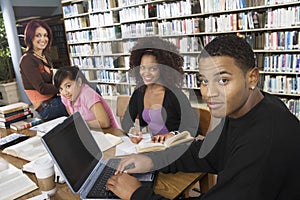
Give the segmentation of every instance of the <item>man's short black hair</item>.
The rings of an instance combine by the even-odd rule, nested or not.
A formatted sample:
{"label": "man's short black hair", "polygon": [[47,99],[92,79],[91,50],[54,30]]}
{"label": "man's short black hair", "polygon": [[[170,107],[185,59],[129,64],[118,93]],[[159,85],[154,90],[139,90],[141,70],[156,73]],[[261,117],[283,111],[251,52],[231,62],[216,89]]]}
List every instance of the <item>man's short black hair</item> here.
{"label": "man's short black hair", "polygon": [[247,42],[245,39],[241,38],[236,35],[230,34],[226,34],[228,35],[224,35],[217,37],[210,42],[205,47],[201,52],[199,56],[199,63],[201,58],[205,58],[211,56],[227,56],[233,58],[238,66],[239,67],[245,72],[255,67],[255,56],[253,51],[251,47]]}

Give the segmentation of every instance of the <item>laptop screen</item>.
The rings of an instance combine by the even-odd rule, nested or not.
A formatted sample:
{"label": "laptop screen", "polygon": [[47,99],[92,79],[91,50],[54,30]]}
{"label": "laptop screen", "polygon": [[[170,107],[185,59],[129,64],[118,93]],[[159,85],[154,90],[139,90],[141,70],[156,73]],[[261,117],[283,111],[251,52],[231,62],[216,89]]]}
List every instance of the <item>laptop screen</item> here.
{"label": "laptop screen", "polygon": [[64,175],[70,187],[77,193],[93,170],[101,158],[102,154],[91,133],[85,122],[78,112],[71,116],[66,119],[63,123],[57,126],[42,137],[44,143],[48,149],[48,151],[52,156]]}

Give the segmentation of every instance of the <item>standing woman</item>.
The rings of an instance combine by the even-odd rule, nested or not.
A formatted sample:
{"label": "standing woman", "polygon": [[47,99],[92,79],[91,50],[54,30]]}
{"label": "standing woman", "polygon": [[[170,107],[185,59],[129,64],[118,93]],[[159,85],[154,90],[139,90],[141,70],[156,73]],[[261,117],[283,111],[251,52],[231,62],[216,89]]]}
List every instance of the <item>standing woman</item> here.
{"label": "standing woman", "polygon": [[181,90],[181,86],[183,82],[183,60],[174,44],[158,37],[147,37],[138,40],[136,45],[132,49],[130,57],[130,67],[135,78],[137,86],[131,97],[130,101],[122,122],[122,128],[128,133],[136,135],[140,137],[131,137],[131,142],[138,143],[141,139],[141,130],[134,128],[134,122],[137,117],[139,120],[139,128],[147,127],[153,137],[153,141],[158,142],[162,142],[167,138],[185,130],[189,131],[194,137],[197,133],[198,123],[189,101],[186,96]]}
{"label": "standing woman", "polygon": [[22,57],[20,61],[20,68],[21,76],[26,93],[34,107],[42,119],[46,121],[54,119],[61,116],[68,116],[67,112],[64,105],[62,104],[60,96],[58,96],[58,90],[53,84],[53,64],[49,55],[50,51],[50,47],[52,42],[52,32],[50,28],[43,20],[36,19],[29,22],[26,26],[24,34],[25,36],[24,40],[27,47],[25,53]]}

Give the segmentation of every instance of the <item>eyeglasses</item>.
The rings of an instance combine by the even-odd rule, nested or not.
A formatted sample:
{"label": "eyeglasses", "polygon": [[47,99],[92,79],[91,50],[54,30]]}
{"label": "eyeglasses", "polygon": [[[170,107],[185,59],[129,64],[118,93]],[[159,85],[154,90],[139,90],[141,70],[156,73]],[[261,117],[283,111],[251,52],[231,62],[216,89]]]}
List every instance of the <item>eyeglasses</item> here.
{"label": "eyeglasses", "polygon": [[142,65],[141,65],[139,66],[138,66],[140,71],[146,71],[146,70],[150,72],[156,72],[160,69],[159,68],[157,65],[149,67],[146,67]]}

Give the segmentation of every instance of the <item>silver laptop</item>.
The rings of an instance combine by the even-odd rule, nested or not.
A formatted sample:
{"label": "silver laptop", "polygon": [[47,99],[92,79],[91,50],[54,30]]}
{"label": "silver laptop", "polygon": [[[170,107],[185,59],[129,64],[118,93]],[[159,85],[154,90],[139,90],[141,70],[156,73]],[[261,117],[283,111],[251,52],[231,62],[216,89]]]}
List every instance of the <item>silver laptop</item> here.
{"label": "silver laptop", "polygon": [[[107,179],[113,174],[120,159],[118,158],[113,158],[102,160],[102,153],[92,135],[86,123],[83,119],[80,113],[76,112],[62,123],[55,127],[42,137],[42,141],[54,162],[58,167],[62,175],[65,179],[72,192],[75,194],[80,193],[81,199],[120,199],[111,192],[106,190],[105,187]],[[134,175],[145,185],[148,187],[152,187],[155,180],[155,172],[150,172],[152,173],[138,174]]]}

